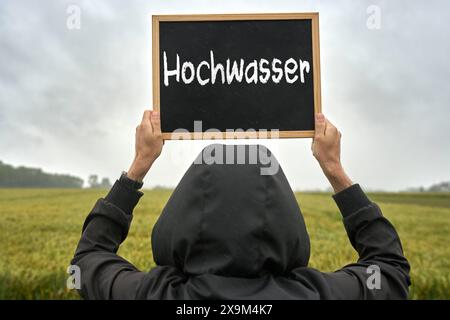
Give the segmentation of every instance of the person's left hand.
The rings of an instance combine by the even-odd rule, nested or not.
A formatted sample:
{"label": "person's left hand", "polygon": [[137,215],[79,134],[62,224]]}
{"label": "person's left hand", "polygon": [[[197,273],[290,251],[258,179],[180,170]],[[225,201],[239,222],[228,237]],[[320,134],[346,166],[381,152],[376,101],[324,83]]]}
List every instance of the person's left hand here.
{"label": "person's left hand", "polygon": [[163,142],[161,130],[160,117],[159,112],[155,111],[146,110],[143,115],[141,123],[136,127],[135,144],[135,157],[131,166],[127,174],[128,178],[137,181],[142,181],[152,165],[162,152]]}

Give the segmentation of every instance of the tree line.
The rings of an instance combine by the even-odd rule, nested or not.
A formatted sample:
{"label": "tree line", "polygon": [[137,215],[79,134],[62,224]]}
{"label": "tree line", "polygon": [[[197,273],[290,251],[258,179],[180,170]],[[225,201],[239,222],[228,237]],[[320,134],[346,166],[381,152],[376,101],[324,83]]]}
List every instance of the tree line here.
{"label": "tree line", "polygon": [[423,186],[415,188],[410,188],[406,191],[413,192],[450,192],[450,181],[446,181],[438,183],[432,185],[429,187],[423,187]]}
{"label": "tree line", "polygon": [[[41,168],[33,168],[21,166],[15,167],[0,161],[0,188],[78,188],[83,188],[84,180],[78,177],[66,174],[53,174],[44,172]],[[97,175],[91,175],[88,179],[88,184],[90,188],[108,188],[112,186],[108,178],[102,178],[100,182]]]}

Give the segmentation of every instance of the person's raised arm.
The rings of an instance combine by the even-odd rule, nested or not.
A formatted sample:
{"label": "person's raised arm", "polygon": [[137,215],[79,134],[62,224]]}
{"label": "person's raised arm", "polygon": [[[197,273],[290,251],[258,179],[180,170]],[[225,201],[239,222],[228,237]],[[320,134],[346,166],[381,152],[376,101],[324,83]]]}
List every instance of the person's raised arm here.
{"label": "person's raised arm", "polygon": [[329,299],[403,299],[407,298],[410,281],[409,275],[410,267],[408,261],[404,256],[399,236],[391,223],[383,216],[379,207],[369,200],[358,184],[353,184],[344,171],[340,158],[340,145],[341,135],[334,125],[320,113],[316,117],[316,131],[312,146],[313,153],[333,188],[335,192],[333,197],[343,217],[344,225],[351,243],[359,255],[358,261],[332,273],[322,273],[312,269],[300,269],[295,272],[299,280],[305,277],[314,284],[320,294],[320,298]]}
{"label": "person's raised arm", "polygon": [[86,299],[136,299],[137,288],[147,274],[139,271],[136,267],[116,254],[120,244],[126,239],[132,218],[132,212],[143,193],[137,190],[142,186],[142,181],[152,165],[161,152],[163,144],[161,133],[159,113],[145,110],[140,125],[136,128],[135,147],[135,157],[127,174],[122,176],[115,183],[105,198],[99,199],[85,220],[82,231],[82,235],[71,263],[79,268],[81,279],[81,296]]}

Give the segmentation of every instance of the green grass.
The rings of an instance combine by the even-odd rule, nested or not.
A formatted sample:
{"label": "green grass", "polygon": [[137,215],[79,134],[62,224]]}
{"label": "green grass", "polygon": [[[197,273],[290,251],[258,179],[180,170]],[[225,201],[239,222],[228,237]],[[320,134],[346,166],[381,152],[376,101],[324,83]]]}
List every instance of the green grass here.
{"label": "green grass", "polygon": [[[80,234],[83,221],[97,199],[105,194],[105,190],[22,189],[21,189],[0,189],[0,299],[78,299],[77,293],[66,289],[66,269],[74,252]],[[384,213],[396,227],[402,240],[405,253],[412,266],[412,285],[410,293],[410,299],[450,299],[450,194],[411,194],[377,193],[369,196],[380,205]],[[306,220],[312,246],[310,265],[323,271],[331,271],[356,260],[357,256],[348,241],[337,208],[329,194],[311,193],[298,193],[297,198]],[[135,217],[128,237],[118,253],[131,261],[142,270],[150,270],[154,265],[151,252],[150,237],[151,229],[171,193],[166,190],[147,191],[135,211]]]}

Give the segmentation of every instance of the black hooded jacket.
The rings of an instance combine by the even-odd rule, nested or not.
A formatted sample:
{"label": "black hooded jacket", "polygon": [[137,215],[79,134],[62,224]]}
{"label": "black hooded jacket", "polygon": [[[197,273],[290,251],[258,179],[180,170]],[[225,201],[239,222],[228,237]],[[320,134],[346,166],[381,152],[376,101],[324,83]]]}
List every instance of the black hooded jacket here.
{"label": "black hooded jacket", "polygon": [[[331,273],[324,273],[308,267],[310,248],[309,238],[299,206],[284,174],[270,151],[261,146],[233,146],[213,145],[204,149],[185,174],[166,205],[152,231],[152,250],[157,267],[148,272],[142,272],[115,253],[126,238],[132,218],[132,212],[142,193],[129,189],[118,180],[105,199],[99,199],[83,225],[83,232],[72,263],[81,269],[81,296],[87,299],[406,299],[409,285],[409,264],[403,254],[400,240],[393,226],[382,215],[378,206],[370,201],[357,184],[333,196],[343,216],[343,220],[350,242],[359,254],[358,262]],[[374,278],[378,269],[380,276],[379,286],[368,285]],[[264,168],[271,168],[274,174],[261,174]]]}

